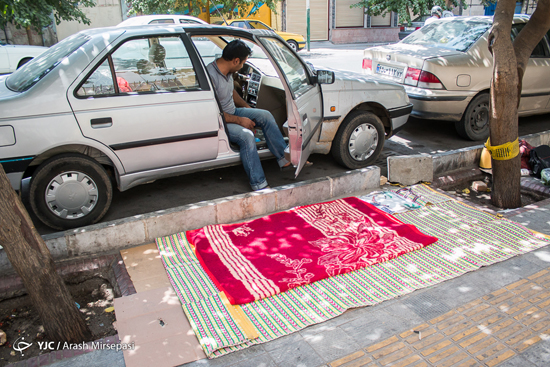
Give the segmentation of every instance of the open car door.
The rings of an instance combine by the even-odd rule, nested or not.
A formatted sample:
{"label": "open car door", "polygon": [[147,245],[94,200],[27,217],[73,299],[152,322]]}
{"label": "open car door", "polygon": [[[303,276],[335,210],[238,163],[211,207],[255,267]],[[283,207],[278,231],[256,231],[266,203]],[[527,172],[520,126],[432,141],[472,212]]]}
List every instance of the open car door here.
{"label": "open car door", "polygon": [[295,174],[297,176],[307,161],[312,149],[314,137],[318,135],[322,120],[322,109],[323,105],[321,89],[316,80],[312,81],[307,66],[289,47],[283,40],[273,37],[260,37],[261,44],[267,49],[269,56],[275,64],[278,73],[285,86],[291,163],[297,168]]}

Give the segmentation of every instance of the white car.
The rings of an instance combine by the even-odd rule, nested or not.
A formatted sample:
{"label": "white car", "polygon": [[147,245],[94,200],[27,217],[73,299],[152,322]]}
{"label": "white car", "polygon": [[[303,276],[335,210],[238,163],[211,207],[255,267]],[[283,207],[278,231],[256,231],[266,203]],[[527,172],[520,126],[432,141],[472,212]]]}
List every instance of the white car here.
{"label": "white car", "polygon": [[[253,53],[239,73],[238,89],[251,106],[270,110],[281,130],[287,124],[290,159],[298,174],[311,153],[332,154],[338,162],[349,168],[366,167],[377,159],[386,140],[404,126],[412,107],[402,85],[349,72],[322,70],[313,72],[282,38],[272,31],[250,31],[229,27],[184,24],[176,26],[111,27],[82,31],[63,40],[9,76],[0,76],[0,161],[14,188],[20,190],[39,219],[52,228],[65,229],[96,223],[109,209],[114,185],[121,191],[161,178],[240,164],[239,148],[229,142],[226,126],[206,66],[222,53],[224,47],[231,39],[239,38],[253,46]],[[260,158],[273,157],[264,140],[256,143]]]}
{"label": "white car", "polygon": [[[493,58],[488,49],[487,40],[493,21],[493,16],[480,16],[476,17],[455,17],[443,18],[421,28],[397,44],[368,48],[364,51],[363,72],[369,75],[374,75],[403,84],[414,106],[411,116],[426,119],[454,121],[457,133],[463,138],[473,140],[486,140],[489,135],[489,93],[493,67]],[[522,116],[550,113],[550,40],[546,34],[533,51],[529,60],[523,80],[523,86],[518,114]],[[516,14],[513,19],[510,37],[514,39],[528,20],[528,16]]]}
{"label": "white car", "polygon": [[201,19],[196,17],[184,15],[160,15],[147,15],[137,16],[131,17],[118,24],[117,27],[129,26],[134,25],[158,24],[166,25],[175,24],[209,24]]}
{"label": "white car", "polygon": [[14,45],[6,44],[2,41],[0,41],[0,74],[4,74],[11,73],[35,57],[39,55],[48,49],[48,47],[24,45]]}

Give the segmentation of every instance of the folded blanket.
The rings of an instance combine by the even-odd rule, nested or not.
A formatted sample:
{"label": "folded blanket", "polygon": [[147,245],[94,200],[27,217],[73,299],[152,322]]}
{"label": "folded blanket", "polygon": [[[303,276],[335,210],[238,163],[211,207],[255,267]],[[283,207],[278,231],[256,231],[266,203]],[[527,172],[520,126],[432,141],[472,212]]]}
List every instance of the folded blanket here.
{"label": "folded blanket", "polygon": [[299,207],[243,223],[223,225],[214,225],[187,232],[187,240],[195,246],[196,255],[204,268],[218,288],[223,291],[232,304],[242,304],[257,300],[331,276],[342,274],[394,258],[436,242],[437,238],[423,234],[413,226],[402,222],[372,205],[356,198],[346,198],[329,202]]}

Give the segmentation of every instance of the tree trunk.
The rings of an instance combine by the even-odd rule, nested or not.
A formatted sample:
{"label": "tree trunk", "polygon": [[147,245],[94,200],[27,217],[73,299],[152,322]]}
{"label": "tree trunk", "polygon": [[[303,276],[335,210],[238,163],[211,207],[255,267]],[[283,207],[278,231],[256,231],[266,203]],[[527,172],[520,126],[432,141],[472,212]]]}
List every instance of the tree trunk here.
{"label": "tree trunk", "polygon": [[0,164],[0,243],[3,247],[10,262],[21,278],[35,309],[39,315],[47,337],[51,341],[56,341],[77,343],[90,338],[91,334],[81,314],[61,277],[57,274],[54,263],[48,248],[34,227],[30,218],[21,201],[11,186],[2,166]]}
{"label": "tree trunk", "polygon": [[[516,58],[510,36],[513,16],[515,7],[515,0],[500,0],[497,4],[492,28],[489,37],[489,45],[493,55],[493,76],[491,84],[490,129],[490,142],[492,146],[496,146],[515,141],[518,136],[518,123],[517,104],[509,101],[518,101],[518,78]],[[502,208],[516,208],[521,206],[520,185],[520,156],[509,160],[492,160],[493,188],[491,197],[493,205]]]}
{"label": "tree trunk", "polygon": [[[533,50],[550,27],[550,0],[539,0],[537,7],[531,18],[515,39],[512,46],[510,35],[515,6],[515,0],[501,0],[497,4],[492,28],[489,37],[489,47],[493,55],[493,77],[491,87],[491,102],[490,133],[491,145],[495,146],[515,141],[518,136],[518,109],[521,96],[522,81],[529,58]],[[495,206],[503,208],[516,208],[521,206],[520,183],[521,156],[518,156],[510,160],[492,160],[493,178],[492,202]]]}
{"label": "tree trunk", "polygon": [[28,39],[29,45],[33,45],[33,40],[31,27],[29,26],[27,26],[26,29],[26,31]]}

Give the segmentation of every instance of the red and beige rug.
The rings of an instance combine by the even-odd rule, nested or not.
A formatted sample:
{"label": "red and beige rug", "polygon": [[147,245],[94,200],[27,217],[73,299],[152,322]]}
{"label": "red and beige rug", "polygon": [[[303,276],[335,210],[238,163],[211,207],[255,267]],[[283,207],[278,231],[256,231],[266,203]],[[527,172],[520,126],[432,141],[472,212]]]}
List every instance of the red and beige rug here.
{"label": "red and beige rug", "polygon": [[216,286],[224,292],[231,304],[242,304],[255,301],[329,277],[346,273],[381,262],[386,261],[436,242],[437,238],[423,234],[412,225],[404,223],[363,200],[351,197],[334,201],[299,207],[243,223],[208,226],[197,230],[187,232],[187,239],[195,248],[195,253],[201,264]]}

